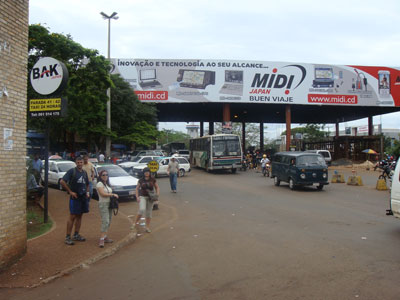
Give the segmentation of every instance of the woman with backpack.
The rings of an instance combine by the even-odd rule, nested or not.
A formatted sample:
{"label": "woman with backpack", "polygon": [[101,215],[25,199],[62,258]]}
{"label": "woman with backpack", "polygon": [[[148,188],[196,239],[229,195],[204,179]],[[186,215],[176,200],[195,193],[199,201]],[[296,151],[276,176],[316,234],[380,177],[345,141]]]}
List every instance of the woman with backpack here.
{"label": "woman with backpack", "polygon": [[158,198],[159,194],[159,187],[155,179],[151,175],[150,169],[146,167],[143,170],[143,177],[138,181],[136,189],[136,198],[139,205],[139,210],[135,222],[137,227],[141,218],[145,213],[146,221],[146,225],[145,232],[150,233],[151,231],[149,227],[152,216],[153,203],[154,199],[152,198]]}

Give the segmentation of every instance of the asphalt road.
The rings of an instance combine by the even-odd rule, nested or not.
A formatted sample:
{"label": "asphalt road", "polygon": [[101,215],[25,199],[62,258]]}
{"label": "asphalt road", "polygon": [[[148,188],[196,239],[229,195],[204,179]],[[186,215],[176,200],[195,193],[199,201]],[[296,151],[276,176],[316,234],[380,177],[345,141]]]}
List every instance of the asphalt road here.
{"label": "asphalt road", "polygon": [[[135,242],[113,256],[42,287],[31,290],[15,290],[7,295],[7,299],[193,299],[400,299],[400,220],[384,215],[388,206],[389,192],[375,190],[373,186],[350,186],[343,184],[330,184],[321,191],[311,188],[291,191],[284,182],[278,187],[274,186],[272,180],[252,171],[242,172],[235,174],[208,174],[200,170],[194,170],[186,177],[179,179],[177,194],[169,193],[168,178],[160,178],[159,182],[162,192],[159,218],[154,220],[152,233],[143,235]],[[135,212],[132,204],[122,207],[127,214]],[[363,181],[375,182],[375,173],[374,178]]]}

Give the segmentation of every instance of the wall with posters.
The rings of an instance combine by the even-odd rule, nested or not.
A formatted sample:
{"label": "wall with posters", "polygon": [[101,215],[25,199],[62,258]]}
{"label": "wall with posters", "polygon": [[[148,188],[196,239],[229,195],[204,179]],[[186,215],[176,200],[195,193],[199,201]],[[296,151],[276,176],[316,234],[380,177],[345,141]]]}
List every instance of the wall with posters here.
{"label": "wall with posters", "polygon": [[163,103],[193,103],[198,102],[288,104],[316,105],[368,106],[387,107],[400,106],[400,69],[384,67],[360,66],[347,66],[280,62],[215,60],[112,59],[113,66],[112,73],[121,75],[134,89],[140,100],[145,101]]}

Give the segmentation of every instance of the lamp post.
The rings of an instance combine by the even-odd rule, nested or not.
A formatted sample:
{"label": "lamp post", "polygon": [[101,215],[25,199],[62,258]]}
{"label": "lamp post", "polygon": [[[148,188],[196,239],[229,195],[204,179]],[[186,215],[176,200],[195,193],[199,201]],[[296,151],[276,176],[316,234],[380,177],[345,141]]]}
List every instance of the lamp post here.
{"label": "lamp post", "polygon": [[[103,18],[108,20],[108,46],[107,57],[109,61],[110,59],[110,29],[111,19],[117,20],[120,17],[118,17],[116,12],[114,12],[109,16],[103,12],[99,13],[101,14]],[[111,91],[109,87],[107,90],[107,94],[108,98],[106,108],[107,106],[107,112],[106,116],[107,124],[107,129],[111,130]],[[107,159],[110,155],[111,145],[111,140],[110,136],[106,136],[106,155]]]}

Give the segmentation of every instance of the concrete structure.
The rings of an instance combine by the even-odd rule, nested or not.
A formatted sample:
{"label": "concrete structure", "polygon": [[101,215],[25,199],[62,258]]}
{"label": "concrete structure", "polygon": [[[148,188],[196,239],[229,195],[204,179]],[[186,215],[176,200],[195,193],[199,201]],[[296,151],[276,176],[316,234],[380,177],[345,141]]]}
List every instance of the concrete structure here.
{"label": "concrete structure", "polygon": [[187,132],[190,137],[191,138],[195,138],[199,137],[199,125],[197,125],[192,122],[191,124],[186,125]]}
{"label": "concrete structure", "polygon": [[4,269],[25,254],[26,250],[26,165],[25,161],[26,151],[26,118],[27,96],[27,67],[28,45],[28,0],[10,1],[0,0],[0,7],[0,137],[0,190],[2,194],[0,201],[0,270]]}

